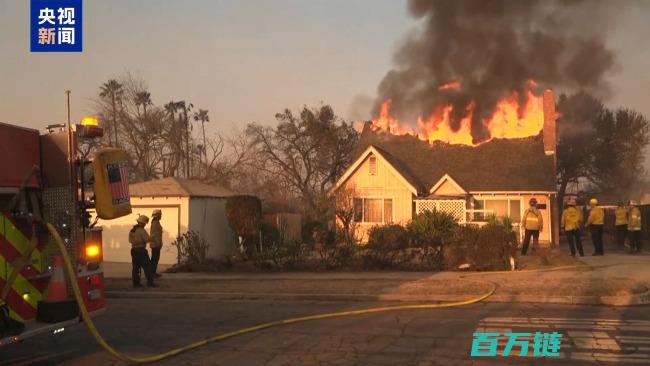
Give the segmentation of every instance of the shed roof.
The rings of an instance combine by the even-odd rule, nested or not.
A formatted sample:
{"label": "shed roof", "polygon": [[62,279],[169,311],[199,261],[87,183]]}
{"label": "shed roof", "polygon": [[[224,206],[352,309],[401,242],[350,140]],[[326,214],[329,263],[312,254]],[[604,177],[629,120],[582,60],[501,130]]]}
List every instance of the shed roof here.
{"label": "shed roof", "polygon": [[358,155],[371,145],[376,147],[405,178],[417,184],[418,192],[425,193],[447,173],[466,191],[539,191],[552,192],[556,190],[553,157],[545,154],[542,134],[530,138],[509,139],[495,139],[475,147],[437,142],[430,144],[410,135],[397,136],[382,132],[375,132],[365,128],[358,146]]}
{"label": "shed roof", "polygon": [[160,179],[131,184],[129,187],[130,196],[135,197],[227,197],[231,196],[235,193],[221,186],[212,184],[206,184],[196,180],[191,180],[174,177],[168,177]]}

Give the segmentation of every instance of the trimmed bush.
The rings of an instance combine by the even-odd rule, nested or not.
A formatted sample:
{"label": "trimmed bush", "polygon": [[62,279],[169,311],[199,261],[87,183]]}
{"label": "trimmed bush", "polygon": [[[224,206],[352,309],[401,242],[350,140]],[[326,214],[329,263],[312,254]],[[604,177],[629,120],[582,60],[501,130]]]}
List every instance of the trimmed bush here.
{"label": "trimmed bush", "polygon": [[475,226],[460,226],[454,229],[448,241],[443,248],[443,255],[444,267],[451,270],[457,270],[460,265],[468,264],[470,269],[475,270],[506,270],[510,269],[510,257],[515,256],[517,248],[517,235],[510,227],[497,223],[491,223],[480,228]]}
{"label": "trimmed bush", "polygon": [[402,226],[397,224],[390,224],[381,226],[375,226],[370,229],[368,234],[369,238],[367,246],[367,250],[364,256],[364,266],[367,268],[377,268],[382,269],[394,267],[397,258],[401,251],[409,246],[410,238],[409,232]]}

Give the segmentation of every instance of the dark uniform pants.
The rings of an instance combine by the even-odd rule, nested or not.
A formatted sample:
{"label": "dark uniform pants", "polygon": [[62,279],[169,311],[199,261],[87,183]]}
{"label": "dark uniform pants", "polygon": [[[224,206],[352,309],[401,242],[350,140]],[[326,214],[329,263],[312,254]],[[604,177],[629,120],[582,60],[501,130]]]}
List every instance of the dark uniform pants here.
{"label": "dark uniform pants", "polygon": [[584,256],[583,246],[582,245],[581,241],[580,232],[577,228],[573,230],[565,231],[565,233],[569,246],[571,252],[571,256],[576,254],[576,246],[580,256]]}
{"label": "dark uniform pants", "polygon": [[132,278],[134,286],[140,286],[140,270],[143,269],[147,280],[147,285],[153,285],[153,275],[151,269],[149,257],[147,250],[143,247],[131,248],[132,266]]}
{"label": "dark uniform pants", "polygon": [[151,253],[152,251],[151,258],[151,264],[152,272],[153,274],[157,274],[157,269],[160,257],[160,253],[162,248],[162,246],[158,246],[158,247],[151,248]]}
{"label": "dark uniform pants", "polygon": [[616,231],[616,235],[617,243],[621,248],[625,245],[625,241],[627,234],[627,225],[616,225],[615,227]]}
{"label": "dark uniform pants", "polygon": [[629,233],[631,250],[638,253],[641,252],[642,246],[642,231],[640,230],[630,230]]}
{"label": "dark uniform pants", "polygon": [[595,254],[599,254],[602,255],[604,254],[603,243],[603,225],[592,225],[594,224],[590,225],[590,231]]}
{"label": "dark uniform pants", "polygon": [[538,248],[539,238],[539,230],[525,230],[525,231],[521,254],[526,256],[530,242],[531,236],[533,239],[533,249],[537,249]]}

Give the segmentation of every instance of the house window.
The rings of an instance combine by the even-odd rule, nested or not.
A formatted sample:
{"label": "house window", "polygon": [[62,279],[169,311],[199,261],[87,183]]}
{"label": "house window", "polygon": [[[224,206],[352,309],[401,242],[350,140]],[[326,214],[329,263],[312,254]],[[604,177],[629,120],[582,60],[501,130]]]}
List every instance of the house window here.
{"label": "house window", "polygon": [[376,175],[377,173],[377,161],[376,156],[372,155],[369,158],[369,174],[372,175]]}
{"label": "house window", "polygon": [[503,217],[508,216],[515,223],[521,221],[521,201],[519,198],[509,199],[506,198],[502,199],[478,199],[474,200],[474,210],[478,210],[474,213],[473,221],[486,221],[489,216],[494,215],[498,217]]}
{"label": "house window", "polygon": [[389,198],[388,199],[380,198],[354,198],[354,221],[364,223],[392,223],[393,207],[393,200]]}

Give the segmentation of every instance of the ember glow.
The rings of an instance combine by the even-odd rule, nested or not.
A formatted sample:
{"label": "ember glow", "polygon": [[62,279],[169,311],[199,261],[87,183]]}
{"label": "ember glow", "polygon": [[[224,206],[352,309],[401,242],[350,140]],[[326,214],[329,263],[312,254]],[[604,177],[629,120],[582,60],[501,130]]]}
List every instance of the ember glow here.
{"label": "ember glow", "polygon": [[[456,128],[452,128],[451,117],[453,109],[452,104],[442,105],[426,118],[420,117],[416,120],[417,130],[413,129],[413,124],[405,123],[390,115],[391,100],[387,100],[382,103],[379,117],[373,120],[372,129],[399,135],[409,134],[416,135],[422,140],[430,142],[439,141],[454,144],[476,146],[496,138],[523,138],[539,134],[543,127],[543,114],[542,97],[533,94],[534,83],[530,82],[530,87],[526,92],[525,98],[519,98],[518,92],[514,92],[498,101],[490,118],[481,121],[489,136],[478,139],[472,134],[472,122],[475,105],[474,101],[468,104],[463,115]],[[442,85],[439,90],[450,91],[461,89],[460,81]],[[519,100],[523,100],[521,106]]]}

